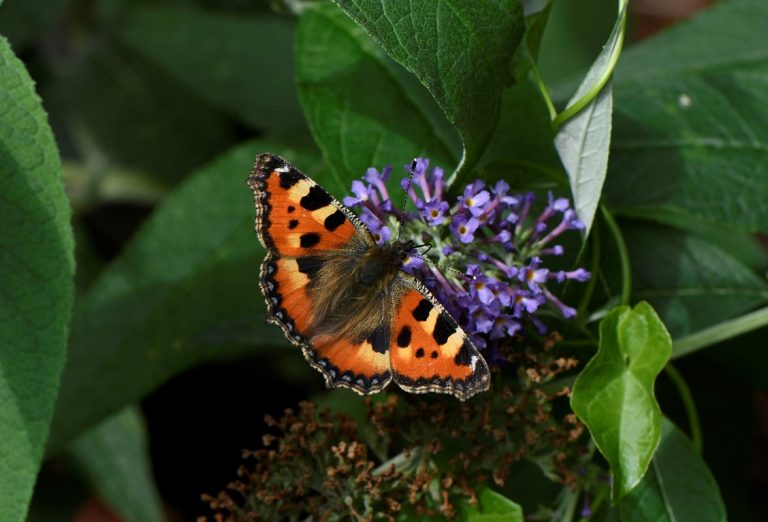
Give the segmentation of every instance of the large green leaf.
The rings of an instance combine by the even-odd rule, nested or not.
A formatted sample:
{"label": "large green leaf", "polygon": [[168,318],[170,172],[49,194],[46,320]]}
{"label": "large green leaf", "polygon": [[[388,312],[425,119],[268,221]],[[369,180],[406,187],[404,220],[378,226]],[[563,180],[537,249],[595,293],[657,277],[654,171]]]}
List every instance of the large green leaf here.
{"label": "large green leaf", "polygon": [[147,438],[143,419],[139,410],[133,406],[110,417],[95,428],[78,437],[71,446],[70,454],[84,476],[85,480],[102,499],[126,522],[161,522],[165,519],[160,498],[154,483],[149,458]]}
{"label": "large green leaf", "polygon": [[711,243],[672,228],[648,223],[623,222],[622,227],[632,262],[633,274],[634,298],[649,300],[675,339],[732,318],[768,301],[768,284],[731,255]]}
{"label": "large green leaf", "polygon": [[671,421],[664,419],[662,438],[647,474],[636,488],[622,500],[619,506],[622,522],[671,522],[686,521],[709,522],[723,522],[727,519],[724,505],[717,484],[706,465],[697,454],[689,440]]}
{"label": "large green leaf", "polygon": [[281,129],[300,126],[303,121],[294,86],[292,50],[294,25],[290,19],[266,15],[258,16],[240,16],[188,9],[151,6],[141,6],[134,9],[125,21],[120,34],[121,38],[198,95],[225,109],[256,128]]}
{"label": "large green leaf", "polygon": [[654,380],[671,355],[671,339],[664,326],[650,305],[642,301],[634,309],[624,306],[615,308],[607,314],[600,324],[600,335],[598,352],[589,362],[574,384],[571,405],[574,412],[588,427],[595,443],[610,464],[613,478],[612,498],[617,502],[638,484],[647,470],[660,439],[662,419],[660,409],[654,395]]}
{"label": "large green leaf", "polygon": [[495,125],[503,89],[513,82],[512,60],[523,36],[525,25],[522,9],[518,0],[501,0],[497,2],[472,2],[457,0],[438,2],[427,0],[404,2],[397,0],[335,0],[338,5],[382,46],[393,59],[415,75],[429,91],[460,134],[464,145],[464,152],[460,167],[471,168],[479,160]]}
{"label": "large green leaf", "polygon": [[671,223],[724,224],[750,232],[768,230],[768,110],[768,39],[761,37],[768,19],[768,3],[752,0],[727,2],[627,53],[614,85],[615,102],[614,131],[606,192],[607,201],[619,211]]}
{"label": "large green leaf", "polygon": [[24,520],[48,434],[52,411],[65,359],[67,331],[73,296],[74,258],[69,206],[61,183],[61,167],[57,147],[32,81],[23,64],[13,55],[7,40],[0,38],[0,200],[0,520],[12,522]]}
{"label": "large green leaf", "polygon": [[423,88],[387,57],[379,47],[341,11],[329,5],[320,4],[307,9],[301,17],[296,36],[296,72],[300,98],[311,130],[328,163],[339,176],[332,189],[346,189],[352,179],[361,177],[367,168],[393,164],[397,166],[408,163],[416,156],[424,156],[443,166],[453,164],[452,155],[447,144],[451,139],[441,127],[440,115],[427,95],[419,95]]}
{"label": "large green leaf", "polygon": [[285,155],[298,165],[310,169],[316,165],[316,155],[273,143],[251,142],[235,149],[196,172],[163,202],[117,260],[103,272],[76,307],[72,327],[70,353],[54,418],[49,452],[58,451],[73,437],[123,406],[147,394],[167,378],[199,361],[231,355],[254,346],[272,346],[285,343],[279,329],[265,326],[263,297],[258,286],[258,268],[263,252],[253,229],[254,210],[252,196],[245,183],[257,153],[271,150]]}

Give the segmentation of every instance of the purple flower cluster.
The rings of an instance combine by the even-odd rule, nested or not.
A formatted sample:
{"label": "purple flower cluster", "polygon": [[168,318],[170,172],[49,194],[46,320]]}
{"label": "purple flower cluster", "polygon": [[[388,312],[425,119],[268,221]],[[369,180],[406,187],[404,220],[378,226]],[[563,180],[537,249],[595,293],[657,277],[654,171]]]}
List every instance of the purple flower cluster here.
{"label": "purple flower cluster", "polygon": [[[444,171],[437,167],[429,171],[429,160],[417,159],[405,169],[410,173],[400,183],[416,207],[416,212],[401,211],[393,206],[386,185],[393,169],[386,167],[380,172],[373,168],[368,169],[362,181],[353,181],[352,196],[344,198],[344,204],[361,209],[360,217],[380,244],[388,241],[401,226],[400,236],[432,247],[422,254],[412,253],[405,261],[403,269],[418,276],[471,336],[474,343],[481,348],[497,346],[500,339],[515,335],[528,319],[542,334],[547,328],[535,314],[546,304],[553,305],[566,318],[575,317],[576,310],[560,301],[548,288],[549,283],[561,283],[567,280],[587,281],[591,274],[580,268],[570,271],[553,271],[543,266],[542,257],[563,255],[563,247],[555,242],[564,231],[584,229],[567,200],[548,195],[548,203],[538,216],[531,215],[535,194],[511,195],[507,182],[500,180],[491,186],[478,179],[465,187],[462,195],[453,201],[447,198]],[[442,271],[437,265],[450,268]]]}

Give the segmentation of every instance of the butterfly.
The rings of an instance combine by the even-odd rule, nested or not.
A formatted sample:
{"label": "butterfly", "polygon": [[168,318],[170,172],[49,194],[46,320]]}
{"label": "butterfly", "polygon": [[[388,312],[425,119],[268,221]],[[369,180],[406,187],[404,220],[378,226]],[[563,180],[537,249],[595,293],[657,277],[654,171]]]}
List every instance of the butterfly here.
{"label": "butterfly", "polygon": [[278,155],[266,153],[258,155],[247,182],[254,195],[256,210],[256,231],[267,252],[260,270],[260,285],[266,300],[268,322],[278,325],[291,343],[299,346],[310,365],[322,373],[328,387],[346,387],[365,395],[380,391],[393,380],[403,389],[412,393],[438,392],[452,394],[462,401],[489,388],[490,376],[487,364],[467,335],[419,279],[401,270],[403,262],[415,246],[413,242],[397,240],[378,246],[371,233],[355,214],[316,183]]}

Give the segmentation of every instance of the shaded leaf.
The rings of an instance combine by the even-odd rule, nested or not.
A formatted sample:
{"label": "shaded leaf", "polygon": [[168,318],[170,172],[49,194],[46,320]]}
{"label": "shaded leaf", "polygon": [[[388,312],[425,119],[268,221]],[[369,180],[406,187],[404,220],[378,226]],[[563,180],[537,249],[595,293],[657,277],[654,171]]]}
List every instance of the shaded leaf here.
{"label": "shaded leaf", "polygon": [[255,16],[234,15],[180,8],[149,6],[138,6],[130,12],[120,33],[122,39],[197,95],[226,110],[256,128],[281,129],[302,126],[303,120],[293,82],[293,23],[290,19],[267,15]]}
{"label": "shaded leaf", "polygon": [[572,410],[588,427],[597,447],[610,464],[613,478],[612,498],[617,502],[639,483],[646,471],[660,440],[662,419],[660,409],[653,392],[655,378],[669,359],[671,352],[671,339],[664,326],[650,305],[642,301],[634,309],[624,306],[613,309],[600,323],[600,336],[598,352],[589,362],[575,382],[571,402]]}
{"label": "shaded leaf", "polygon": [[139,231],[117,260],[102,273],[76,307],[72,325],[70,353],[54,418],[49,452],[57,452],[73,437],[123,406],[144,396],[170,376],[201,361],[230,356],[251,348],[286,344],[279,329],[266,326],[263,297],[258,286],[258,269],[263,252],[254,232],[254,210],[252,196],[245,183],[257,153],[270,151],[282,154],[311,172],[316,162],[315,154],[268,142],[251,142],[238,147],[197,171],[164,201]]}
{"label": "shaded leaf", "polygon": [[307,9],[300,19],[296,39],[296,73],[300,98],[311,130],[328,163],[337,175],[335,184],[327,188],[338,191],[347,189],[351,180],[361,177],[367,168],[409,163],[416,156],[430,157],[436,164],[447,166],[454,161],[448,145],[451,138],[446,136],[439,120],[443,119],[425,93],[420,95],[423,88],[390,60],[376,44],[342,12],[329,5],[320,4]]}
{"label": "shaded leaf", "polygon": [[91,155],[149,172],[167,180],[176,180],[220,152],[231,143],[233,132],[231,122],[156,66],[119,43],[106,42],[102,45],[88,49],[67,67],[63,95],[67,117],[72,127],[73,137],[85,156]]}
{"label": "shaded leaf", "polygon": [[[555,145],[569,178],[576,213],[585,226],[585,235],[589,233],[600,199],[607,171],[611,131],[613,104],[612,86],[609,81],[586,107],[561,125],[555,138]],[[572,107],[599,85],[612,66],[623,42],[623,30],[626,5],[626,0],[621,8],[614,28],[606,44],[567,106],[566,110]]]}
{"label": "shaded leaf", "polygon": [[165,519],[160,498],[155,486],[151,470],[145,426],[140,411],[132,406],[110,417],[96,427],[77,438],[70,447],[70,455],[78,466],[86,481],[111,509],[127,522],[161,522]]}
{"label": "shaded leaf", "polygon": [[670,420],[664,418],[662,438],[647,474],[636,488],[623,499],[619,506],[622,522],[673,522],[680,521],[721,522],[727,520],[725,509],[717,484],[706,465],[696,453],[690,441]]}
{"label": "shaded leaf", "polygon": [[711,243],[672,228],[648,223],[623,222],[622,227],[632,262],[633,272],[634,300],[648,300],[660,316],[675,339],[740,315],[763,303],[768,302],[768,284],[734,257]]}
{"label": "shaded leaf", "polygon": [[0,338],[0,520],[12,522],[24,520],[43,453],[66,352],[67,331],[73,296],[74,258],[69,206],[61,182],[61,166],[57,148],[43,108],[24,65],[14,56],[7,41],[0,36],[0,196]]}
{"label": "shaded leaf", "polygon": [[768,230],[768,116],[768,41],[760,34],[768,18],[768,3],[755,1],[725,2],[625,54],[623,67],[616,74],[614,132],[605,197],[612,207],[624,213],[679,225],[689,223],[727,226],[750,232]]}
{"label": "shaded leaf", "polygon": [[470,169],[479,160],[496,123],[502,90],[513,82],[512,59],[522,40],[525,27],[522,9],[518,0],[503,0],[492,3],[458,2],[454,0],[439,2],[424,0],[404,3],[397,0],[378,2],[367,0],[335,0],[337,4],[369,34],[395,61],[414,74],[430,92],[449,120],[457,129],[464,145],[464,153],[459,168]]}

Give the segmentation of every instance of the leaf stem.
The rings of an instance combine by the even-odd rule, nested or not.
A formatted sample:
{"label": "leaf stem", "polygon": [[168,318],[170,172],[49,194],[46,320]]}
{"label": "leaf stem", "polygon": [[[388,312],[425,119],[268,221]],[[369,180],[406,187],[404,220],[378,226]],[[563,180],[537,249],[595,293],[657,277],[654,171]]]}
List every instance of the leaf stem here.
{"label": "leaf stem", "polygon": [[531,69],[532,74],[536,84],[547,107],[550,116],[550,120],[554,121],[557,116],[557,111],[543,79],[538,68],[537,64],[534,63]]}
{"label": "leaf stem", "polygon": [[665,371],[668,376],[676,387],[686,410],[692,443],[696,452],[699,456],[702,454],[703,442],[700,422],[696,406],[691,391],[681,373],[669,362],[665,367]]}
{"label": "leaf stem", "polygon": [[593,295],[596,285],[601,251],[600,234],[595,231],[591,235],[592,256],[590,268],[591,276],[585,288],[583,297],[578,307],[577,317],[582,325],[586,324],[587,316],[587,309]]}
{"label": "leaf stem", "polygon": [[700,349],[737,336],[750,331],[761,327],[768,326],[768,306],[758,310],[741,316],[731,320],[722,322],[694,333],[673,341],[673,353],[672,358],[677,358]]}
{"label": "leaf stem", "polygon": [[630,301],[632,281],[631,267],[628,250],[622,234],[615,219],[605,206],[601,204],[600,207],[603,217],[615,241],[618,252],[620,258],[621,268],[622,288],[620,305],[629,305]]}
{"label": "leaf stem", "polygon": [[592,102],[609,81],[612,75],[622,50],[624,38],[626,30],[626,6],[629,0],[619,0],[618,4],[619,8],[619,19],[617,22],[617,28],[619,32],[605,68],[598,80],[590,89],[587,93],[574,103],[570,105],[553,119],[552,124],[555,133],[562,124],[577,114]]}

